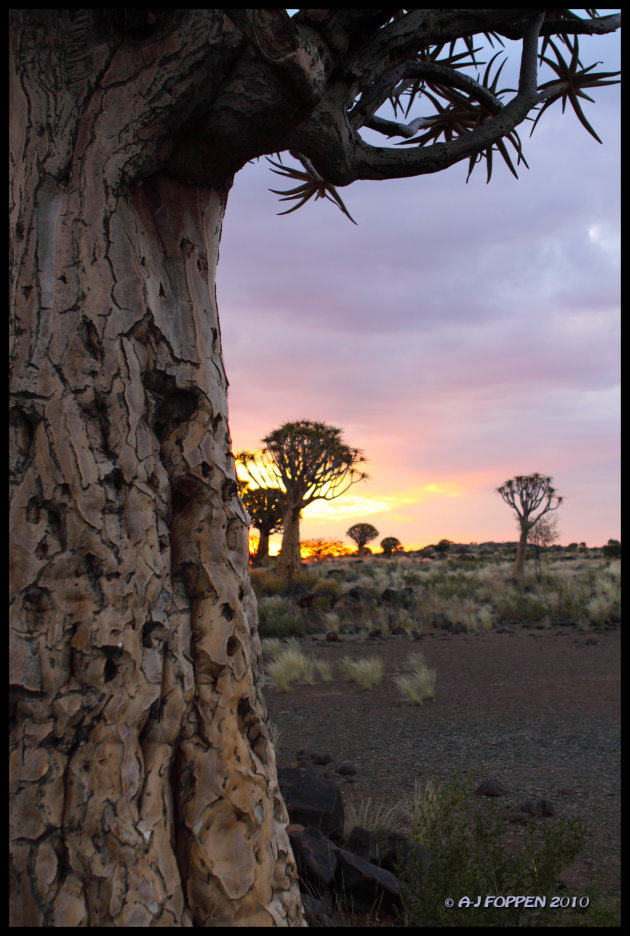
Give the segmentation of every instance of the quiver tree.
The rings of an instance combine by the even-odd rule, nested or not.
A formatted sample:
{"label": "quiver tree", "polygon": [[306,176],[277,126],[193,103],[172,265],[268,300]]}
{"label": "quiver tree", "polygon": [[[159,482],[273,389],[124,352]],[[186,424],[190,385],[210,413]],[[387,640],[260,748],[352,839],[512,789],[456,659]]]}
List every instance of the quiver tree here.
{"label": "quiver tree", "polygon": [[402,545],[397,537],[387,537],[382,540],[380,544],[383,551],[386,556],[389,557],[395,552],[401,551]]}
{"label": "quiver tree", "polygon": [[362,452],[345,444],[341,437],[341,429],[319,422],[302,420],[284,424],[264,438],[265,446],[260,453],[240,453],[239,461],[254,482],[259,484],[261,478],[277,477],[285,496],[282,545],[278,558],[278,571],[291,579],[295,578],[300,566],[300,523],[301,511],[316,500],[332,500],[342,495],[354,484],[368,477],[355,467],[365,461]]}
{"label": "quiver tree", "polygon": [[372,525],[368,523],[357,523],[352,526],[346,531],[346,535],[356,543],[358,555],[363,553],[367,543],[373,540],[379,535],[379,531]]}
{"label": "quiver tree", "polygon": [[552,479],[538,474],[533,474],[529,476],[518,476],[506,482],[496,491],[508,505],[516,511],[520,534],[513,574],[514,578],[518,579],[522,577],[525,562],[527,542],[533,528],[551,511],[558,509],[562,501],[562,497],[558,496],[555,489],[552,485]]}
{"label": "quiver tree", "polygon": [[[21,926],[300,925],[303,916],[260,687],[261,653],[247,560],[247,517],[238,498],[229,431],[215,282],[222,222],[234,176],[251,158],[291,151],[300,169],[274,168],[300,181],[282,196],[294,207],[323,196],[344,207],[336,188],[360,179],[390,179],[439,171],[462,160],[491,166],[493,153],[524,162],[516,127],[556,101],[569,102],[589,131],[578,98],[611,77],[581,65],[577,36],[613,31],[619,18],[579,17],[571,11],[441,10],[302,10],[292,20],[284,10],[24,10],[10,11],[10,266],[11,792],[10,923]],[[515,40],[522,53],[517,91],[498,91],[493,67],[481,79],[473,63],[477,32]],[[404,148],[369,145],[360,135],[366,127],[410,145]],[[404,124],[398,115],[414,105],[424,113]],[[538,82],[539,63],[552,72],[552,82]],[[462,39],[465,57],[451,45]]]}
{"label": "quiver tree", "polygon": [[274,533],[281,531],[285,510],[285,499],[284,492],[278,488],[262,487],[253,487],[247,484],[241,492],[241,498],[251,520],[251,525],[259,531],[259,539],[254,559],[254,563],[260,563],[269,556],[269,537]]}

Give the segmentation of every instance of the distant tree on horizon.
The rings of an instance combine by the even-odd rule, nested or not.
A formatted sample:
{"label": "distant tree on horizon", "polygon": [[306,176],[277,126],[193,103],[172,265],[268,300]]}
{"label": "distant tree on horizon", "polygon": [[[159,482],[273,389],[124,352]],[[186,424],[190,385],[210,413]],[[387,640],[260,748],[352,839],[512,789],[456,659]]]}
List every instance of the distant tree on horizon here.
{"label": "distant tree on horizon", "polygon": [[386,556],[390,557],[393,552],[402,551],[402,544],[398,538],[392,536],[383,538],[380,544]]}
{"label": "distant tree on horizon", "polygon": [[300,567],[300,535],[299,528],[301,511],[316,500],[332,500],[342,495],[354,484],[367,478],[367,474],[356,468],[366,460],[362,452],[345,444],[341,439],[342,429],[320,422],[301,420],[286,423],[270,433],[263,440],[265,446],[260,453],[240,453],[239,462],[252,480],[259,484],[259,477],[274,478],[285,493],[285,511],[283,519],[283,537],[277,563],[278,572],[294,580]]}
{"label": "distant tree on horizon", "polygon": [[443,538],[436,545],[435,543],[433,547],[435,551],[442,555],[446,554],[450,549],[453,544],[449,539]]}
{"label": "distant tree on horizon", "polygon": [[280,488],[268,487],[253,487],[245,484],[241,492],[241,499],[250,517],[252,528],[259,530],[259,540],[253,560],[255,565],[269,557],[269,539],[271,535],[282,530],[286,501],[284,492]]}
{"label": "distant tree on horizon", "polygon": [[379,531],[372,525],[364,522],[360,522],[353,525],[346,531],[346,535],[356,543],[357,547],[357,551],[360,556],[365,550],[366,544],[374,539],[379,535]]}
{"label": "distant tree on horizon", "polygon": [[301,541],[300,546],[300,550],[302,558],[311,558],[318,562],[324,559],[340,557],[349,554],[352,550],[340,541],[328,540],[324,538],[315,538]]}
{"label": "distant tree on horizon", "polygon": [[497,489],[497,494],[516,512],[520,534],[513,573],[514,579],[521,579],[523,574],[526,552],[527,541],[533,527],[549,512],[558,509],[562,502],[563,498],[557,495],[555,489],[552,485],[552,478],[535,473],[528,476],[518,476],[507,481]]}
{"label": "distant tree on horizon", "polygon": [[621,541],[614,539],[609,539],[606,545],[601,549],[605,558],[621,558]]}

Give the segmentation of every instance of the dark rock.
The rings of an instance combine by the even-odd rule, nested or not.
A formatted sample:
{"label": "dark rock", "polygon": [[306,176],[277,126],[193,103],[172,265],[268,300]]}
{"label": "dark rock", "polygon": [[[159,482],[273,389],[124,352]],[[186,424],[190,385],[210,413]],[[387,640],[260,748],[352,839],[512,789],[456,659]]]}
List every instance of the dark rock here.
{"label": "dark rock", "polygon": [[335,642],[339,641],[339,637],[338,633],[331,631],[326,633],[326,640],[329,642]]}
{"label": "dark rock", "polygon": [[374,594],[367,589],[358,586],[354,586],[334,603],[333,610],[338,611],[346,610],[351,612],[355,612],[369,606],[373,606],[377,600]]}
{"label": "dark rock", "polygon": [[310,757],[313,763],[319,765],[325,765],[331,763],[334,759],[333,755],[327,752],[311,752]]}
{"label": "dark rock", "polygon": [[357,774],[357,768],[353,765],[349,763],[345,762],[337,766],[337,773],[345,776]]}
{"label": "dark rock", "polygon": [[513,824],[527,824],[530,820],[530,816],[525,812],[514,812],[507,817],[507,821]]}
{"label": "dark rock", "polygon": [[315,891],[319,893],[323,887],[328,888],[334,880],[337,864],[337,847],[318,829],[312,826],[305,827],[299,824],[293,824],[288,827],[289,836],[297,865],[299,877],[301,881],[313,887]]}
{"label": "dark rock", "polygon": [[279,786],[292,822],[307,826],[312,825],[334,840],[341,840],[344,820],[343,802],[340,787],[335,781],[324,778],[313,769],[286,767],[278,767]]}
{"label": "dark rock", "polygon": [[415,600],[414,590],[408,587],[401,589],[395,589],[388,587],[381,593],[381,601],[388,604],[392,604],[403,608],[410,609],[414,606]]}
{"label": "dark rock", "polygon": [[340,848],[338,852],[338,860],[336,880],[341,900],[353,910],[369,911],[377,904],[385,908],[390,908],[400,902],[400,885],[397,877],[392,873],[354,854],[348,850]]}
{"label": "dark rock", "polygon": [[355,826],[350,833],[347,840],[348,848],[355,854],[369,862],[378,863],[380,858],[380,851],[376,837],[374,833],[362,827]]}
{"label": "dark rock", "polygon": [[474,791],[476,795],[484,795],[490,797],[495,797],[507,794],[507,789],[501,781],[495,779],[491,779],[482,782],[478,788]]}
{"label": "dark rock", "polygon": [[330,895],[323,891],[319,897],[307,892],[302,892],[301,897],[306,920],[309,926],[313,927],[330,926],[330,921],[334,915],[334,911]]}
{"label": "dark rock", "polygon": [[537,817],[545,817],[555,815],[555,809],[551,801],[544,799],[526,799],[520,805],[520,809],[532,816]]}
{"label": "dark rock", "polygon": [[431,860],[431,853],[422,845],[399,833],[388,832],[381,846],[381,852],[379,864],[384,868],[394,873],[398,873],[400,867],[406,867],[411,860],[421,869]]}

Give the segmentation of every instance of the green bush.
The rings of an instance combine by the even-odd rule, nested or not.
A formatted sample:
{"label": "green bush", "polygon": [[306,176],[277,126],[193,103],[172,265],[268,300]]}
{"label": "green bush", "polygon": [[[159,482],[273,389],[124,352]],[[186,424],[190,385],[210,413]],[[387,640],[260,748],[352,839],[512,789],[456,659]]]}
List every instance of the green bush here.
{"label": "green bush", "polygon": [[258,610],[259,622],[259,632],[262,638],[269,638],[273,637],[282,638],[297,635],[301,635],[303,631],[302,624],[287,608],[274,605],[266,605],[261,603]]}
{"label": "green bush", "polygon": [[[398,868],[406,926],[474,926],[478,927],[614,925],[616,916],[596,884],[584,890],[590,900],[587,908],[567,906],[551,907],[551,898],[563,895],[559,888],[561,871],[573,862],[584,846],[586,825],[581,818],[575,817],[549,825],[532,820],[527,827],[521,849],[516,855],[507,850],[503,842],[505,822],[498,814],[485,816],[479,811],[471,811],[466,804],[467,797],[454,777],[450,783],[439,785],[428,783],[414,805],[412,837],[421,848],[422,858],[413,853],[404,865]],[[498,897],[519,896],[545,897],[545,906],[530,907],[485,905],[487,895]],[[469,898],[469,903],[465,906],[462,898]],[[474,906],[480,896],[480,906]]]}

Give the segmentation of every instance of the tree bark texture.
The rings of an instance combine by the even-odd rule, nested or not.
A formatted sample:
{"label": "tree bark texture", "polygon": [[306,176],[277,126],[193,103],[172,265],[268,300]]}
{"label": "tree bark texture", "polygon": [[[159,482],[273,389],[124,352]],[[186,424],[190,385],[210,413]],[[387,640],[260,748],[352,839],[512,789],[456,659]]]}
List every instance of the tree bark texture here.
{"label": "tree bark texture", "polygon": [[300,536],[300,518],[301,512],[299,508],[289,507],[285,514],[283,522],[283,537],[281,549],[278,555],[277,564],[277,571],[291,580],[295,579],[301,567]]}
{"label": "tree bark texture", "polygon": [[269,546],[270,534],[259,528],[259,538],[255,555],[255,563],[260,563],[269,557]]}
{"label": "tree bark texture", "polygon": [[527,544],[529,532],[533,524],[529,522],[524,518],[519,518],[520,528],[520,532],[513,572],[514,579],[522,579],[524,572],[527,549]]}
{"label": "tree bark texture", "polygon": [[56,67],[51,43],[42,32],[25,37],[16,57],[31,57],[32,69],[14,67],[12,86],[12,253],[11,496],[11,924],[19,926],[302,925],[299,893],[260,686],[261,658],[255,603],[248,576],[247,519],[239,500],[227,420],[226,393],[214,284],[222,220],[230,186],[187,186],[159,172],[128,188],[113,184],[135,153],[123,127],[135,117],[123,92],[127,71],[142,67],[142,56],[120,59],[101,95],[70,94]]}

